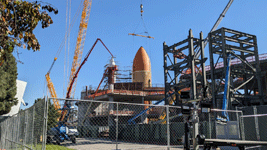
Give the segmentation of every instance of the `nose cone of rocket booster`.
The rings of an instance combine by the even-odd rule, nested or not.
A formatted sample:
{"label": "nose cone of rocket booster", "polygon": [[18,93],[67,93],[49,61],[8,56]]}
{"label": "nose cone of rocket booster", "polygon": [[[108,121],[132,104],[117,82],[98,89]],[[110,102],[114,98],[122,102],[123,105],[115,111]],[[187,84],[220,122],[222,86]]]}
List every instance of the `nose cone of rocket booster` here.
{"label": "nose cone of rocket booster", "polygon": [[152,83],[151,80],[151,65],[149,57],[147,53],[143,47],[141,46],[137,52],[134,59],[133,64],[133,82],[143,82],[144,87],[150,87]]}

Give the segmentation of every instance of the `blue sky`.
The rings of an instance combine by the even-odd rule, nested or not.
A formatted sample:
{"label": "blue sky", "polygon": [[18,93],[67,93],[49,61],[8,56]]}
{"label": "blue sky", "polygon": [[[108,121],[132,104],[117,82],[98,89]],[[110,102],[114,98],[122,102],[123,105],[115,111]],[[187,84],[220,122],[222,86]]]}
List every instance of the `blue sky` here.
{"label": "blue sky", "polygon": [[[141,0],[93,0],[83,54],[83,58],[97,38],[101,38],[106,45],[116,58],[115,60],[121,69],[126,66],[131,66],[136,52],[141,45],[145,48],[151,60],[152,72],[152,84],[164,84],[163,67],[163,44],[164,40],[168,46],[187,38],[189,29],[192,29],[194,36],[198,38],[201,30],[205,38],[210,30],[228,2],[227,0],[142,0],[144,11],[143,19],[150,36],[156,37],[153,39],[149,39],[129,36],[128,33],[139,33],[145,30],[142,24],[138,26],[141,20],[140,11]],[[57,15],[51,14],[54,23],[49,28],[43,29],[39,26],[34,32],[41,45],[41,50],[37,52],[33,52],[20,48],[16,49],[20,52],[19,59],[24,64],[18,63],[18,79],[28,82],[23,99],[31,106],[36,98],[42,97],[48,93],[46,88],[45,75],[49,69],[60,45],[64,38],[66,30],[66,0],[43,0],[58,8],[59,12]],[[265,46],[267,35],[267,9],[267,0],[234,0],[234,1],[218,28],[224,27],[252,34],[257,36],[259,53],[267,53]],[[98,85],[102,77],[105,65],[111,57],[99,42],[81,70],[77,82],[75,98],[80,98],[80,93],[85,86],[91,85],[94,87]],[[65,98],[68,79],[63,79],[68,75],[64,72],[65,48],[63,48],[61,53],[50,74],[50,76],[55,86],[58,97]],[[70,69],[76,43],[80,18],[80,13],[79,17],[74,25],[70,34],[69,55],[69,67]],[[82,0],[71,0],[71,20]],[[208,50],[206,47],[205,52],[206,57],[208,57]],[[17,59],[17,53],[13,53]]]}

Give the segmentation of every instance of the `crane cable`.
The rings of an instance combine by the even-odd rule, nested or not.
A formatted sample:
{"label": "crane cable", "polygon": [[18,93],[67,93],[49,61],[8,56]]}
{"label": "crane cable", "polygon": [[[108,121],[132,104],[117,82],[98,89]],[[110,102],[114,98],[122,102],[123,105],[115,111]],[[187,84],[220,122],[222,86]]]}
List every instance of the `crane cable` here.
{"label": "crane cable", "polygon": [[[52,69],[55,62],[59,56],[61,52],[61,51],[63,48],[65,44],[65,39],[70,35],[66,34],[65,35],[65,36],[61,43],[59,48],[57,52],[55,58],[54,56],[54,60],[48,72],[46,73],[49,74],[51,70]],[[78,16],[80,13],[82,9],[82,3],[83,5],[82,0],[80,4],[80,5],[75,14],[72,21],[71,20],[71,24],[69,30],[66,32],[71,32],[72,29],[74,24],[76,21],[78,17]]]}
{"label": "crane cable", "polygon": [[[133,33],[128,33],[128,35],[137,36],[143,37],[150,38],[154,39],[154,37],[151,37],[149,34],[144,21],[143,16],[143,11],[144,13],[143,8],[142,0],[141,1],[140,7],[141,19],[137,25]],[[138,28],[139,28],[141,22],[144,28],[144,32],[138,33],[137,34],[135,33]],[[144,33],[147,35],[142,35]]]}
{"label": "crane cable", "polygon": [[[67,80],[63,82],[68,82],[69,74],[69,68],[70,70],[69,66],[70,62],[69,64],[70,58],[69,60],[70,52],[69,54],[70,50],[69,52],[70,46],[70,33],[69,31],[68,40],[68,47],[67,62],[67,70],[66,75],[67,73],[66,79]],[[70,22],[71,18],[71,0],[70,0],[70,4],[69,19],[69,29],[71,26]],[[82,9],[83,0],[81,0],[80,6]],[[65,91],[64,90],[63,95],[65,95]],[[62,87],[65,89],[66,86]]]}
{"label": "crane cable", "polygon": [[69,53],[70,37],[70,32],[68,32],[71,26],[70,22],[71,18],[70,19],[71,13],[71,0],[67,0],[66,3],[67,3],[66,6],[66,24],[65,29],[66,27],[66,33],[64,34],[68,36],[66,37],[65,38],[65,42],[64,40],[65,47],[64,64],[64,74],[63,91],[63,96],[65,92],[65,88],[66,80],[68,79],[69,63]]}
{"label": "crane cable", "polygon": [[[64,92],[65,88],[64,89],[65,85],[66,75],[66,70],[65,72],[66,68],[66,42],[67,40],[66,37],[64,42],[65,44],[65,50],[64,65],[64,75],[63,90],[63,94],[64,96]],[[66,30],[65,35],[69,33],[67,33],[68,29],[68,13],[69,7],[68,6],[69,0],[66,0],[66,13],[65,17],[66,15],[65,20],[66,21],[65,28],[65,32]]]}

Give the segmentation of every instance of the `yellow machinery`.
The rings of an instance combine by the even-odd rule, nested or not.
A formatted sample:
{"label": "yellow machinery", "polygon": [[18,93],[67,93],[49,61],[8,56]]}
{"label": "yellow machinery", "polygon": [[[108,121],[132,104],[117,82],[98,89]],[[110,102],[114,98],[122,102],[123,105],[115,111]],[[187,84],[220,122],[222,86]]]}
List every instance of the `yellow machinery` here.
{"label": "yellow machinery", "polygon": [[[159,115],[159,120],[164,120],[166,117],[166,110],[163,110],[160,116]],[[170,97],[169,104],[170,105],[171,105],[175,102],[176,98],[175,94],[174,94]],[[163,121],[162,124],[166,124],[166,121]],[[181,94],[181,91],[177,92],[180,94]]]}
{"label": "yellow machinery", "polygon": [[[76,44],[75,51],[72,64],[71,73],[69,80],[69,84],[70,84],[75,73],[77,69],[80,64],[82,56],[85,39],[86,35],[87,27],[89,19],[91,8],[92,0],[84,0],[83,5],[83,7],[81,19],[79,27],[79,31]],[[57,57],[56,56],[47,74],[45,75],[47,83],[47,86],[51,95],[51,97],[56,98],[57,98],[57,95],[53,84],[50,78],[50,72],[54,64],[57,59]],[[60,105],[58,100],[54,98],[53,102],[56,109],[60,109]],[[73,97],[75,92],[76,82],[75,82],[73,86],[72,85],[73,89],[71,93],[71,97]],[[63,118],[61,115],[61,120],[63,120],[65,116],[66,112],[63,113]],[[71,87],[72,86],[68,85],[68,91],[70,90],[69,87]]]}
{"label": "yellow machinery", "polygon": [[[52,84],[51,79],[48,72],[45,76],[46,78],[48,88],[51,95],[51,97],[56,98],[57,98],[57,96],[53,83]],[[60,109],[60,105],[58,100],[57,99],[53,99],[53,101],[54,105],[57,110]]]}

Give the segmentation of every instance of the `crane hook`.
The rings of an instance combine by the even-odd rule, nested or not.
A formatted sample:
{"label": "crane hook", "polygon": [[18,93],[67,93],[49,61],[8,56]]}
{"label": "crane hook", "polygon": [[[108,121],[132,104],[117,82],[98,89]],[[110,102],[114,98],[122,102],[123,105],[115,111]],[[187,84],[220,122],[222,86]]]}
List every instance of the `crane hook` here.
{"label": "crane hook", "polygon": [[142,4],[140,5],[141,11],[140,9],[141,15],[142,16],[143,11],[144,13],[143,9],[143,5]]}

